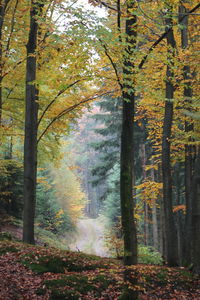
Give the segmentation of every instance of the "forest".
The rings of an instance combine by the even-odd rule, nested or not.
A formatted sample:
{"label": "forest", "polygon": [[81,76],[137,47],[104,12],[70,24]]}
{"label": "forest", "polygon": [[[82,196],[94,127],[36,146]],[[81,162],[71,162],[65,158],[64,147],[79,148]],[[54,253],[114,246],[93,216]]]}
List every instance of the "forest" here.
{"label": "forest", "polygon": [[[78,299],[126,299],[200,299],[200,100],[199,95],[200,33],[200,2],[195,0],[0,0],[0,270],[4,277],[0,275],[0,299]],[[9,289],[6,284],[11,281]]]}

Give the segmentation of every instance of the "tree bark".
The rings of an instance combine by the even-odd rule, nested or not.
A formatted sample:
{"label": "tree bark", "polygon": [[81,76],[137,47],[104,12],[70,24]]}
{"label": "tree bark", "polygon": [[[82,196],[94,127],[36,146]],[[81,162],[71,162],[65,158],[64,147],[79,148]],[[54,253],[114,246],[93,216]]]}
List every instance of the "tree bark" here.
{"label": "tree bark", "polygon": [[200,275],[200,257],[199,253],[200,245],[200,146],[198,146],[197,153],[197,157],[195,162],[194,177],[193,175],[192,189],[193,193],[192,194],[192,254],[193,272],[199,275]]}
{"label": "tree bark", "polygon": [[[153,224],[152,226],[153,242],[153,247],[157,250],[159,250],[158,232],[158,226],[157,209],[157,205],[156,200],[154,204],[153,202],[152,213],[152,220]],[[152,167],[151,172],[151,177],[154,182],[155,180],[155,171]]]}
{"label": "tree bark", "polygon": [[136,42],[136,26],[137,18],[130,11],[134,6],[134,1],[128,1],[127,6],[127,15],[133,15],[126,19],[126,34],[127,36],[126,41],[127,45],[125,49],[123,68],[123,89],[122,93],[123,99],[122,123],[121,146],[121,155],[120,178],[121,213],[122,215],[122,226],[124,241],[124,264],[128,265],[137,264],[137,246],[136,227],[134,219],[133,190],[133,173],[134,161],[133,157],[134,149],[133,135],[134,123],[134,112],[135,98],[133,78],[134,66],[130,59],[134,57],[134,50]]}
{"label": "tree bark", "polygon": [[[193,146],[186,144],[185,147],[185,201],[186,205],[185,228],[185,234],[183,252],[184,260],[184,264],[189,265],[191,262],[191,237],[192,231],[191,227],[192,217],[192,186],[193,164]],[[186,64],[183,68],[184,86],[184,107],[188,110],[190,110],[192,95],[190,67]],[[183,50],[188,48],[188,16],[186,16],[180,24],[182,25],[181,30],[181,45]],[[189,123],[186,119],[185,124],[185,132],[189,132],[193,131],[193,122],[191,119]],[[188,11],[182,4],[179,8],[180,17]]]}
{"label": "tree bark", "polygon": [[26,93],[25,98],[26,102],[25,117],[25,129],[24,152],[24,205],[23,228],[23,241],[27,243],[34,244],[34,221],[35,215],[36,193],[37,160],[37,133],[38,111],[38,93],[35,82],[36,78],[36,68],[37,70],[36,54],[38,30],[37,17],[39,12],[41,8],[41,1],[40,4],[33,0],[31,1],[30,20],[30,28],[28,41],[27,46],[26,78]]}
{"label": "tree bark", "polygon": [[[147,247],[148,246],[150,245],[150,229],[149,218],[149,214],[150,208],[147,202],[146,201],[143,203],[144,207],[144,243]],[[145,142],[143,139],[141,146],[141,152],[142,170],[143,180],[144,182],[147,178],[146,169],[145,171],[146,163],[146,155],[147,157],[146,151]]]}
{"label": "tree bark", "polygon": [[5,15],[5,11],[8,4],[10,0],[0,0],[0,127],[2,124],[2,100],[2,89],[3,71],[3,52],[2,45],[3,27],[4,19]]}
{"label": "tree bark", "polygon": [[[165,232],[165,236],[166,260],[169,266],[175,266],[178,264],[177,255],[177,236],[173,217],[172,202],[172,187],[171,164],[170,160],[171,152],[171,141],[170,143],[173,117],[173,104],[174,92],[173,79],[174,75],[173,68],[173,60],[175,53],[175,42],[173,30],[172,30],[167,34],[168,56],[168,62],[166,74],[166,89],[165,110],[162,139],[162,164],[163,186],[163,199]],[[170,6],[167,6],[168,14],[166,18],[166,24],[168,28],[173,26],[172,17],[168,16],[172,14],[172,10]]]}
{"label": "tree bark", "polygon": [[[137,18],[133,12],[135,4],[135,1],[129,0],[126,5],[127,9],[127,17],[125,22],[126,44],[124,51],[123,70],[122,97],[122,125],[121,142],[120,165],[120,190],[121,212],[122,231],[124,242],[124,265],[129,266],[137,263],[137,239],[136,226],[134,218],[133,188],[134,182],[134,139],[134,108],[135,102],[134,79],[134,65],[133,61],[134,57],[134,50],[136,46],[137,29],[136,28]],[[138,293],[127,286],[124,290],[123,293],[119,299],[129,300],[134,300],[138,299]],[[132,278],[130,270],[126,267],[124,274],[124,278],[125,282],[134,285],[137,283],[137,278]]]}

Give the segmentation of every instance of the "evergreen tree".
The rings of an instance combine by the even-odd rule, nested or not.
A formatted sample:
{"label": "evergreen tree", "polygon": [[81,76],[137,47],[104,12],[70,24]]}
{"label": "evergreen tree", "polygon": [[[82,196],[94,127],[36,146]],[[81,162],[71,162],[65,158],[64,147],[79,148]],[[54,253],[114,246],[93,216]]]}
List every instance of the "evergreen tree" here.
{"label": "evergreen tree", "polygon": [[8,159],[3,159],[5,160],[0,160],[0,203],[1,209],[2,209],[9,215],[13,216],[17,218],[21,218],[22,216],[23,202],[22,193],[23,189],[22,187],[23,177],[23,173],[22,164],[14,160]]}
{"label": "evergreen tree", "polygon": [[[92,181],[94,185],[100,184],[105,186],[104,195],[99,195],[99,202],[103,199],[106,203],[108,196],[110,200],[110,194],[111,192],[116,199],[116,202],[119,197],[119,177],[113,176],[117,170],[119,176],[119,174],[120,146],[121,120],[121,98],[106,98],[97,103],[100,108],[100,113],[94,115],[93,118],[99,123],[99,127],[94,130],[99,136],[99,140],[90,144],[95,150],[95,151],[99,153],[98,157],[98,161],[96,165],[91,170],[93,177]],[[108,183],[111,177],[115,179],[111,179],[111,180],[116,188],[111,188]]]}
{"label": "evergreen tree", "polygon": [[40,227],[47,230],[52,232],[55,234],[62,234],[68,231],[73,229],[73,223],[70,217],[67,212],[63,210],[57,199],[56,194],[56,189],[53,183],[52,184],[52,179],[48,171],[42,171],[40,175],[46,178],[43,183],[39,183],[37,187],[37,192],[36,215],[36,224]]}

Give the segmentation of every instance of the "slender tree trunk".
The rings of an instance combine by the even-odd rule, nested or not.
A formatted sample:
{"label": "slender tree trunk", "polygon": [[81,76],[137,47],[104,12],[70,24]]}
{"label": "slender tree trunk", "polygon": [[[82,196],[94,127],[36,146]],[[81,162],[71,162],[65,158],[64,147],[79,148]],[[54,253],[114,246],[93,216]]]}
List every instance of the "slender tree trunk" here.
{"label": "slender tree trunk", "polygon": [[[191,236],[192,232],[191,228],[192,224],[191,225],[192,219],[192,186],[193,164],[193,146],[185,144],[185,201],[186,205],[185,228],[185,235],[183,252],[184,258],[184,263],[188,265],[191,263]],[[184,107],[188,110],[190,110],[192,94],[191,81],[191,75],[190,68],[187,64],[183,67],[184,87],[184,96],[185,100],[184,103]],[[187,15],[181,23],[182,27],[181,28],[181,45],[183,50],[188,48],[188,17]],[[185,132],[189,132],[193,131],[193,122],[191,119],[189,123],[186,119],[185,124]],[[182,4],[179,8],[180,17],[188,11]]]}
{"label": "slender tree trunk", "polygon": [[41,8],[41,4],[38,3],[33,0],[31,1],[30,20],[30,28],[28,41],[27,46],[27,52],[26,75],[26,99],[25,122],[25,129],[24,152],[24,205],[23,228],[23,241],[34,245],[34,221],[35,215],[36,193],[37,160],[37,133],[38,111],[38,92],[36,86],[34,82],[36,79],[36,71],[37,67],[36,62],[36,53],[38,30],[37,17],[39,12]]}
{"label": "slender tree trunk", "polygon": [[[171,141],[170,143],[173,117],[173,104],[174,92],[173,79],[174,75],[173,70],[173,61],[175,49],[175,42],[173,30],[172,30],[167,34],[168,56],[168,61],[166,77],[166,92],[165,111],[163,127],[162,146],[162,164],[163,186],[163,200],[165,224],[165,234],[166,242],[165,240],[166,254],[166,260],[169,266],[176,266],[178,262],[177,257],[177,236],[173,217],[172,204],[172,187],[171,164],[170,160],[171,152]],[[172,18],[167,16],[166,19],[166,25],[172,27],[173,23]],[[168,11],[168,15],[171,15],[172,11],[171,7],[167,5]]]}
{"label": "slender tree trunk", "polygon": [[195,163],[194,173],[192,185],[192,254],[193,272],[199,275],[200,275],[200,252],[199,254],[200,248],[200,146],[198,146],[197,153],[197,157]]}
{"label": "slender tree trunk", "polygon": [[[178,249],[177,247],[179,265],[182,265],[183,257],[183,251],[182,253],[183,247],[183,239],[182,220],[183,218],[182,213],[181,211],[177,211],[175,214],[175,219],[177,231],[177,241]],[[181,178],[180,174],[182,170],[182,165],[181,163],[177,163],[174,168],[175,168],[174,173],[174,177],[175,195],[176,203],[174,204],[178,206],[183,204],[183,202],[181,200],[182,187],[181,182]]]}
{"label": "slender tree trunk", "polygon": [[0,127],[2,124],[2,103],[2,89],[3,71],[3,52],[2,45],[3,29],[3,25],[4,21],[5,13],[6,8],[10,0],[0,0]]}
{"label": "slender tree trunk", "polygon": [[[150,212],[150,208],[147,202],[145,201],[143,205],[144,205],[144,243],[146,246],[150,245],[150,227],[149,220],[150,220],[149,216]],[[142,165],[143,181],[145,181],[147,177],[146,170],[145,171],[146,163],[146,156],[147,156],[146,152],[145,141],[142,141],[141,148],[141,155]]]}
{"label": "slender tree trunk", "polygon": [[[124,59],[123,73],[124,79],[122,97],[123,95],[123,108],[121,144],[121,159],[120,182],[121,205],[122,221],[122,225],[124,240],[124,264],[127,265],[137,264],[137,249],[136,226],[134,220],[133,193],[133,174],[134,160],[133,156],[134,152],[133,133],[134,123],[134,108],[135,102],[134,85],[133,76],[134,70],[134,66],[131,60],[134,54],[133,49],[134,51],[136,40],[136,24],[137,20],[135,15],[133,15],[130,11],[134,6],[134,1],[128,1],[127,8],[127,14],[133,16],[126,19],[126,34],[127,36],[126,41],[127,45],[125,50]],[[130,82],[132,83],[125,83]]]}
{"label": "slender tree trunk", "polygon": [[[152,210],[152,219],[153,225],[152,225],[153,241],[153,247],[158,250],[159,250],[158,233],[158,226],[157,209],[157,205],[156,201],[153,205]],[[155,170],[153,169],[151,169],[151,177],[154,182],[155,180],[155,172],[154,174]]]}

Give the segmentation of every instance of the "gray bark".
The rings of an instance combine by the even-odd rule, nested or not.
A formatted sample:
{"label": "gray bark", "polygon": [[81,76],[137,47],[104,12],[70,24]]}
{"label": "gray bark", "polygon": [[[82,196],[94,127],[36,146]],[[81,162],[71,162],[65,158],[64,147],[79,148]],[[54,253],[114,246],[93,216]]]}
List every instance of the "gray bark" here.
{"label": "gray bark", "polygon": [[197,150],[197,157],[195,162],[194,177],[193,175],[192,189],[193,193],[192,194],[192,254],[193,272],[199,275],[200,275],[200,145]]}
{"label": "gray bark", "polygon": [[[166,76],[166,89],[165,112],[163,125],[162,144],[162,165],[163,187],[163,200],[165,232],[165,246],[166,260],[169,266],[175,266],[178,264],[177,251],[177,235],[173,216],[172,205],[172,187],[171,164],[170,160],[171,152],[171,141],[170,143],[173,117],[173,108],[174,88],[172,80],[174,76],[173,69],[173,60],[175,49],[175,42],[173,29],[167,34],[168,56],[168,62]],[[167,27],[173,27],[173,23],[172,18],[168,16],[166,19],[166,23]],[[168,15],[172,14],[171,13],[171,7],[168,7]]]}
{"label": "gray bark", "polygon": [[3,52],[2,45],[3,29],[3,25],[4,21],[5,13],[6,8],[10,0],[0,0],[0,126],[2,123],[2,100],[3,102],[2,95],[2,89],[3,71]]}
{"label": "gray bark", "polygon": [[[122,97],[123,95],[123,109],[121,143],[121,155],[120,178],[120,188],[121,206],[122,222],[122,226],[124,241],[124,264],[127,265],[137,264],[137,246],[136,227],[134,219],[133,192],[133,174],[134,160],[133,156],[134,150],[133,134],[134,124],[134,109],[135,101],[134,86],[130,85],[125,82],[131,82],[134,71],[134,66],[131,62],[131,58],[133,55],[133,49],[135,48],[136,38],[136,28],[135,28],[137,19],[135,15],[131,15],[133,16],[126,20],[126,25],[127,45],[125,51],[123,67],[123,75],[124,79]],[[127,5],[127,11],[130,15],[129,9],[132,9],[134,4],[132,1],[129,1]]]}
{"label": "gray bark", "polygon": [[[137,17],[133,13],[135,2],[131,0],[127,2],[127,15],[129,15],[125,22],[126,44],[124,53],[123,70],[122,96],[123,100],[122,119],[121,147],[120,166],[120,189],[121,211],[122,230],[124,242],[124,265],[127,266],[132,265],[137,263],[137,237],[136,226],[134,218],[134,201],[133,197],[134,171],[134,111],[135,101],[134,82],[133,78],[134,74],[134,65],[131,60],[134,56],[134,51],[136,44],[137,31],[136,27]],[[138,295],[137,291],[125,288],[120,299],[129,300],[129,299],[134,300],[138,299]],[[134,285],[137,281],[137,278],[132,278],[130,270],[127,268],[124,273],[124,278],[125,282],[129,282]]]}
{"label": "gray bark", "polygon": [[36,187],[37,165],[37,133],[38,111],[38,92],[35,84],[33,83],[36,79],[36,71],[37,67],[36,60],[36,53],[38,30],[38,26],[36,18],[41,7],[38,3],[33,0],[31,1],[30,20],[30,28],[28,41],[27,46],[26,78],[26,93],[25,98],[26,102],[25,117],[25,129],[24,152],[24,205],[23,228],[23,241],[34,245],[34,220],[35,216],[36,194]]}
{"label": "gray bark", "polygon": [[[189,145],[185,145],[185,199],[186,207],[185,230],[185,234],[183,252],[184,263],[188,265],[191,263],[191,237],[192,231],[191,227],[192,217],[192,186],[193,164],[193,146]],[[191,75],[190,68],[187,64],[183,68],[183,76],[185,81],[184,90],[184,98],[185,96],[184,107],[188,110],[190,110],[192,94],[191,81]],[[181,30],[181,43],[182,49],[187,49],[188,45],[188,15],[180,24],[182,25]],[[193,131],[193,122],[191,119],[189,123],[186,119],[185,124],[185,132]],[[182,4],[179,8],[180,17],[181,16],[188,11],[186,9]]]}
{"label": "gray bark", "polygon": [[[153,205],[152,210],[152,216],[153,226],[152,227],[153,231],[152,229],[153,237],[153,245],[155,249],[159,250],[158,232],[158,226],[157,209],[157,205],[156,201]],[[155,176],[154,171],[155,173],[154,169],[151,169],[151,177],[154,182],[155,180]]]}

